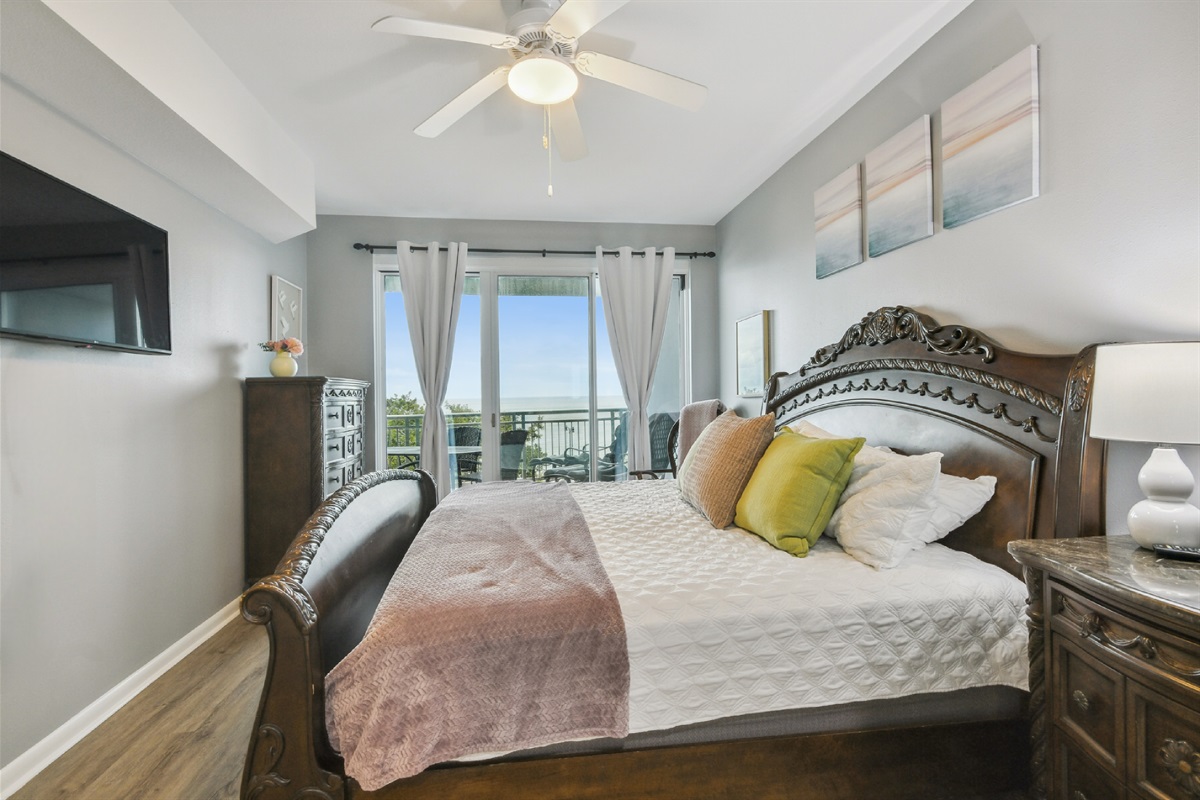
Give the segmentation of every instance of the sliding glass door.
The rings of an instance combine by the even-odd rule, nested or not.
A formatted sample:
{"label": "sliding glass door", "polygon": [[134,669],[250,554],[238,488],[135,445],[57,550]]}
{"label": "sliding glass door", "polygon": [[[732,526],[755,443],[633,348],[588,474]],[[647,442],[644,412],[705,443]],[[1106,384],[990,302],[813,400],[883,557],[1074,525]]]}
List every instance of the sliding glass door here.
{"label": "sliding glass door", "polygon": [[496,369],[493,400],[500,414],[499,447],[499,479],[520,478],[544,480],[548,468],[553,478],[556,468],[576,481],[590,478],[591,470],[593,371],[591,365],[593,321],[588,310],[593,287],[590,276],[518,275],[496,273],[486,276],[496,282]]}
{"label": "sliding glass door", "polygon": [[[511,260],[470,265],[456,332],[453,360],[445,407],[452,488],[479,480],[621,480],[626,473],[625,405],[612,355],[596,276],[578,259],[559,264],[513,264]],[[387,467],[419,466],[420,429],[424,409],[415,370],[398,277],[387,272],[387,260],[379,264],[378,371],[387,405],[382,427],[383,451]],[[653,466],[666,468],[665,434],[685,400],[686,311],[683,276],[676,276],[668,325],[651,398],[652,435],[660,428]]]}

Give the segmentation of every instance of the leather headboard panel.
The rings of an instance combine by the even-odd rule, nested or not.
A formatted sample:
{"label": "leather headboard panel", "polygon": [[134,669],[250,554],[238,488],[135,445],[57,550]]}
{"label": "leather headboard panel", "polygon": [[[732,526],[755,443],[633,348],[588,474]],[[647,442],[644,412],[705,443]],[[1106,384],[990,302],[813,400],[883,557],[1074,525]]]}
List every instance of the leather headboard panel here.
{"label": "leather headboard panel", "polygon": [[893,403],[885,404],[868,401],[850,401],[824,407],[802,418],[837,435],[865,437],[870,445],[885,446],[908,455],[937,451],[943,453],[942,472],[971,479],[987,474],[997,477],[996,493],[980,513],[941,542],[1019,575],[1018,566],[1006,552],[1002,542],[1029,537],[1033,529],[1038,511],[1036,503],[1038,483],[1043,456],[1017,441],[936,410]]}

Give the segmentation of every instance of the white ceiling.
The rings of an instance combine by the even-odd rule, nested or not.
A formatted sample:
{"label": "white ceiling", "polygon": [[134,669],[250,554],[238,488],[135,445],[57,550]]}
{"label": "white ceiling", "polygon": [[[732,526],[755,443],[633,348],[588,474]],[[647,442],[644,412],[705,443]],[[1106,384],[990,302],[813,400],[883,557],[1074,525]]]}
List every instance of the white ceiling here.
{"label": "white ceiling", "polygon": [[[623,58],[708,86],[706,106],[694,114],[585,76],[575,100],[590,152],[582,161],[564,162],[542,149],[542,112],[502,89],[434,140],[414,135],[413,128],[489,71],[512,61],[508,52],[478,45],[374,32],[369,26],[383,16],[398,15],[501,31],[520,0],[236,0],[172,0],[178,10],[315,162],[318,213],[472,219],[714,224],[966,6],[970,0],[634,0],[580,38],[580,47]],[[548,162],[553,175],[554,197],[546,197]]]}

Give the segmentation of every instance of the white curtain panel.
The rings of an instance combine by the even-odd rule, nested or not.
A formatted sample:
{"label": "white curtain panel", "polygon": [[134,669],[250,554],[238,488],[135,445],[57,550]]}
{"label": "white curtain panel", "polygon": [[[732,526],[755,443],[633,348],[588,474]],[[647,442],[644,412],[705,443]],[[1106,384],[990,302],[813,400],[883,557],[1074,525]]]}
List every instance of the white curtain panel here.
{"label": "white curtain panel", "polygon": [[449,243],[443,263],[438,242],[429,242],[426,252],[412,252],[410,242],[398,241],[397,248],[400,282],[419,381],[425,405],[420,458],[421,466],[435,478],[439,500],[445,496],[450,486],[448,443],[445,418],[442,407],[446,395],[452,360],[455,333],[465,278],[467,253],[467,243]]}
{"label": "white curtain panel", "polygon": [[635,257],[631,247],[620,247],[616,257],[604,256],[602,247],[597,247],[597,265],[607,328],[618,374],[629,411],[627,425],[628,463],[630,470],[650,469],[651,453],[647,406],[664,333],[669,304],[675,248],[664,248],[659,259],[654,248],[648,248]]}

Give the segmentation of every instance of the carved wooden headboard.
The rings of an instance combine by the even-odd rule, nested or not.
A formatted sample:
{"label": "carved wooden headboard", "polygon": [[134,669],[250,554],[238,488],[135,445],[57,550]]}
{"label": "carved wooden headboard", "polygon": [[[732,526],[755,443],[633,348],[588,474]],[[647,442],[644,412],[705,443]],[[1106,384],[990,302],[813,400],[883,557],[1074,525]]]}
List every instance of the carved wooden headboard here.
{"label": "carved wooden headboard", "polygon": [[1024,538],[1058,538],[1100,534],[1104,529],[1104,442],[1086,437],[1095,346],[1073,355],[1032,355],[1007,350],[983,334],[963,326],[945,326],[910,308],[898,306],[878,309],[847,330],[840,341],[820,349],[797,372],[773,374],[767,386],[763,410],[775,412],[778,426],[803,418],[840,435],[865,436],[870,444],[887,446],[904,453],[942,451],[944,472],[971,478],[987,473],[998,477],[996,494],[983,511],[942,541],[1019,575],[1018,567],[1004,549],[1009,540]]}

